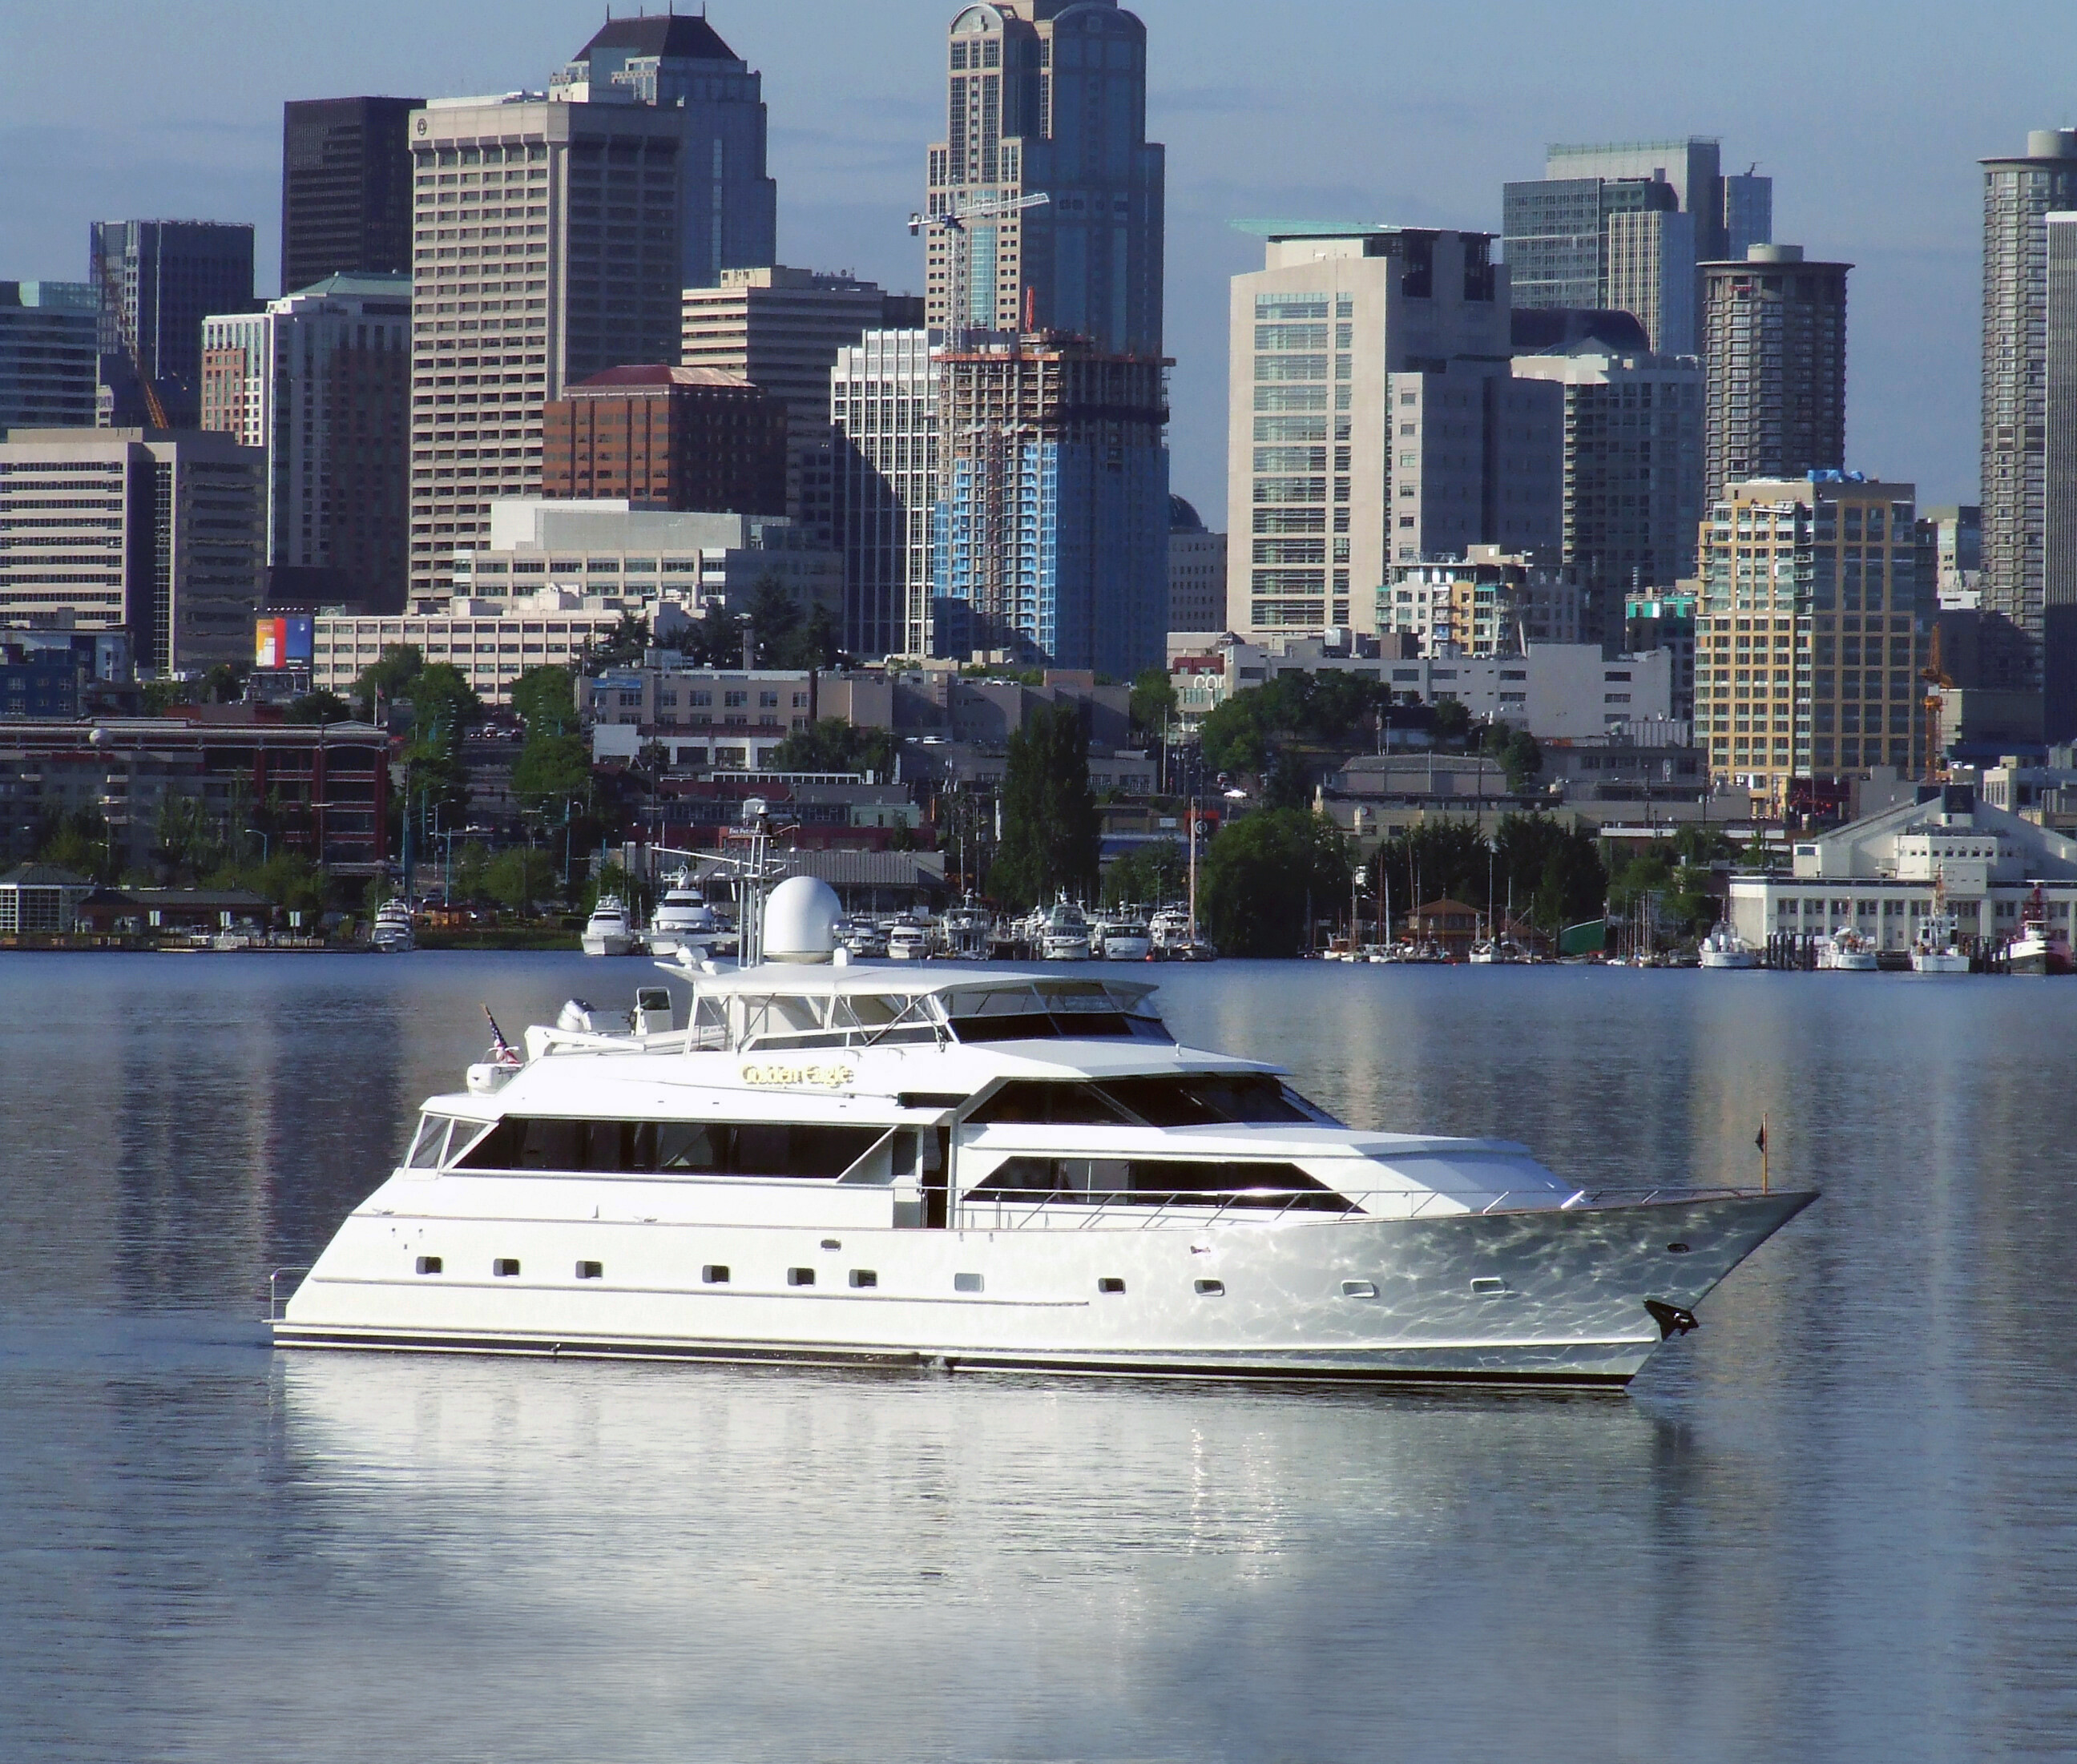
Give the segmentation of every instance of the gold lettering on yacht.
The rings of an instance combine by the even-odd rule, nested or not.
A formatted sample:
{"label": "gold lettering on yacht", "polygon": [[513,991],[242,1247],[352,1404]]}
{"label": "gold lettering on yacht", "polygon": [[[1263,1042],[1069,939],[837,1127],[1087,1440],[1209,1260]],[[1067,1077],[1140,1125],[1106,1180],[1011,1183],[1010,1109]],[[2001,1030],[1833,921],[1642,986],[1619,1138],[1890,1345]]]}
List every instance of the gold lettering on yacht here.
{"label": "gold lettering on yacht", "polygon": [[765,1065],[747,1065],[739,1069],[742,1080],[747,1085],[763,1087],[802,1086],[839,1089],[848,1088],[855,1079],[855,1069],[846,1063],[818,1063],[801,1066]]}

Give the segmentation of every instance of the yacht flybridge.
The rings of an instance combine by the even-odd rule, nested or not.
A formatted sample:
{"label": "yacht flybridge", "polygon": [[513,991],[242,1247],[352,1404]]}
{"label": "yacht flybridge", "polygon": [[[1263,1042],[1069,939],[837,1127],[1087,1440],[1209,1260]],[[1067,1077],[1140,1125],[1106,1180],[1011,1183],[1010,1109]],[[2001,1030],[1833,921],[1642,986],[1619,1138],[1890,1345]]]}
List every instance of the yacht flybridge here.
{"label": "yacht flybridge", "polygon": [[839,948],[837,902],[821,883],[796,877],[773,891],[762,913],[766,961],[735,969],[697,959],[662,965],[689,997],[650,984],[624,1017],[577,1005],[469,1071],[466,1089],[428,1100],[404,1163],[346,1220],[273,1325],[282,1346],[925,1367],[956,1370],[1237,1378],[1624,1384],[1668,1335],[1690,1329],[1700,1298],[1815,1196],[1752,1192],[1598,1193],[1559,1179],[1517,1144],[1348,1129],[1298,1094],[1277,1067],[1183,1046],[1163,1025],[1143,980],[960,965],[853,963]]}

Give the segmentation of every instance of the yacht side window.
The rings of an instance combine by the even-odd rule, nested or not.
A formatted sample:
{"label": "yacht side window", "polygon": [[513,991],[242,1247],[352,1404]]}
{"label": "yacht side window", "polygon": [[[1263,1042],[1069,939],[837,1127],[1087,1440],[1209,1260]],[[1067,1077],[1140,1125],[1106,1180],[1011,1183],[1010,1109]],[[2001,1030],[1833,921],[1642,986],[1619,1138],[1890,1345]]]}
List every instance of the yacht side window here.
{"label": "yacht side window", "polygon": [[435,1169],[441,1165],[452,1121],[450,1117],[427,1113],[423,1116],[406,1162],[408,1167],[420,1169]]}

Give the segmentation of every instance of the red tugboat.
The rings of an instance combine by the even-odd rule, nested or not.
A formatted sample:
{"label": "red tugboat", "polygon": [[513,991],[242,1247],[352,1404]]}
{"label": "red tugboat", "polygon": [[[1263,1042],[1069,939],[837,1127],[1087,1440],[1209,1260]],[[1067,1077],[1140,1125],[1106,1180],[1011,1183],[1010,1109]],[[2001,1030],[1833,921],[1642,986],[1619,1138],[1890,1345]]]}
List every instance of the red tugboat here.
{"label": "red tugboat", "polygon": [[2009,971],[2014,974],[2070,975],[2077,971],[2069,938],[2063,931],[2050,928],[2043,889],[2037,884],[2023,905],[2020,930],[2008,945],[2005,952]]}

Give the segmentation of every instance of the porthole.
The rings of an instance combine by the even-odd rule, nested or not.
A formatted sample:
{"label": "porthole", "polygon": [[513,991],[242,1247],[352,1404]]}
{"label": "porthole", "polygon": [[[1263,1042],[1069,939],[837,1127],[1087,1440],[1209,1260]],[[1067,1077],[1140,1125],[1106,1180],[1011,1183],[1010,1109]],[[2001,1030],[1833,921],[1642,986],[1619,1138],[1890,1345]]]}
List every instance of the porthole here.
{"label": "porthole", "polygon": [[443,1272],[443,1259],[439,1256],[421,1256],[416,1259],[416,1272],[421,1275],[435,1275]]}
{"label": "porthole", "polygon": [[789,1287],[812,1287],[815,1283],[815,1269],[805,1267],[797,1267],[787,1269],[786,1279]]}
{"label": "porthole", "polygon": [[954,1285],[955,1292],[964,1293],[981,1293],[984,1289],[984,1278],[981,1274],[976,1272],[960,1272],[955,1275]]}
{"label": "porthole", "polygon": [[719,1264],[704,1265],[701,1272],[703,1283],[730,1283],[730,1271],[727,1265]]}
{"label": "porthole", "polygon": [[1200,1296],[1223,1296],[1226,1290],[1222,1281],[1214,1279],[1202,1279],[1194,1282],[1194,1291]]}
{"label": "porthole", "polygon": [[1341,1289],[1343,1296],[1352,1299],[1374,1300],[1377,1296],[1377,1289],[1374,1283],[1365,1280],[1346,1280],[1342,1283]]}
{"label": "porthole", "polygon": [[493,1260],[493,1272],[494,1276],[502,1278],[517,1277],[520,1273],[520,1263],[517,1259],[499,1258]]}
{"label": "porthole", "polygon": [[601,1279],[603,1272],[602,1263],[597,1261],[581,1260],[576,1264],[576,1278],[581,1280],[595,1280]]}
{"label": "porthole", "polygon": [[1123,1279],[1119,1277],[1100,1277],[1097,1283],[1098,1292],[1105,1294],[1122,1294],[1126,1289],[1126,1283]]}
{"label": "porthole", "polygon": [[1499,1277],[1473,1277],[1470,1283],[1470,1289],[1473,1296],[1486,1297],[1501,1296],[1507,1291],[1505,1280]]}
{"label": "porthole", "polygon": [[820,1241],[820,1247],[824,1250],[831,1251],[840,1250],[842,1247],[841,1241],[835,1238],[825,1238]]}
{"label": "porthole", "polygon": [[868,1269],[852,1269],[849,1274],[849,1285],[855,1289],[875,1288],[877,1284],[876,1271]]}
{"label": "porthole", "polygon": [[1690,1246],[1685,1242],[1670,1242],[1667,1246],[1667,1252],[1674,1254],[1684,1254],[1690,1253]]}

